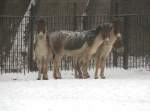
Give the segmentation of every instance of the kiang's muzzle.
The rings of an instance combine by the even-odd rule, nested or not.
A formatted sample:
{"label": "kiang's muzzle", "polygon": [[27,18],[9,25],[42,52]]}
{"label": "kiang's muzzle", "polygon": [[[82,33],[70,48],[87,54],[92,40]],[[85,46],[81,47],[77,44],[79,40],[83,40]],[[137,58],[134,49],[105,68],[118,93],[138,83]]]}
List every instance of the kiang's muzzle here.
{"label": "kiang's muzzle", "polygon": [[121,33],[119,33],[117,34],[117,38],[123,39],[122,38],[122,37]]}
{"label": "kiang's muzzle", "polygon": [[118,53],[118,55],[123,55],[124,51],[124,48],[123,41],[121,33],[118,33],[117,35],[117,39],[120,43],[118,44],[120,44],[118,48],[114,48],[114,51]]}
{"label": "kiang's muzzle", "polygon": [[44,34],[45,33],[41,32],[40,31],[39,36],[43,36]]}
{"label": "kiang's muzzle", "polygon": [[40,39],[44,38],[44,33],[42,32],[41,31],[38,35],[39,40]]}

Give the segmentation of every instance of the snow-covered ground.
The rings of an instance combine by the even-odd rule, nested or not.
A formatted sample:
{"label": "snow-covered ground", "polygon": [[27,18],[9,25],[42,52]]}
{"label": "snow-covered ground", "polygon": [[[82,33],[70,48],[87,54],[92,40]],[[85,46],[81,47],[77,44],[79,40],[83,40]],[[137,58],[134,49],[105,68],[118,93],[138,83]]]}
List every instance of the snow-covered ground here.
{"label": "snow-covered ground", "polygon": [[107,79],[104,80],[100,79],[97,80],[93,79],[94,71],[90,71],[91,77],[90,79],[83,80],[77,79],[73,79],[73,72],[69,71],[62,71],[63,80],[56,80],[52,79],[52,72],[49,72],[50,79],[47,81],[42,80],[40,81],[36,80],[37,76],[37,72],[26,74],[27,75],[21,74],[6,74],[0,75],[0,111],[150,111],[150,72],[143,69],[131,69],[127,70],[119,69],[106,69],[106,73]]}

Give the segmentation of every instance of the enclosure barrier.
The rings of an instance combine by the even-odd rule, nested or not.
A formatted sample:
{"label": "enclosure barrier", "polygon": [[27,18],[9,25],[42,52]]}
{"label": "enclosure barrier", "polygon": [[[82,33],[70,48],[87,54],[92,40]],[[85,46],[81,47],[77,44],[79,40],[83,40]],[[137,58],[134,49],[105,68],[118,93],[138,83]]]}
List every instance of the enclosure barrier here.
{"label": "enclosure barrier", "polygon": [[[36,69],[36,65],[34,61],[33,60],[33,55],[32,51],[33,47],[33,43],[36,27],[36,22],[39,17],[31,16],[0,16],[0,70],[1,74],[5,73],[16,72],[23,72],[25,73],[31,71],[35,71]],[[120,19],[121,23],[121,30],[123,38],[125,51],[124,50],[124,54],[120,55],[117,54],[112,52],[107,60],[107,62],[106,66],[110,68],[112,68],[116,67],[128,69],[129,68],[146,68],[148,71],[150,68],[150,15],[141,15],[134,14],[130,15],[118,15],[117,17]],[[111,20],[112,16],[104,15],[100,15],[102,16],[44,16],[43,18],[45,19],[49,33],[55,31],[64,30],[79,31],[88,30],[94,28],[99,24],[101,24],[112,21]],[[64,57],[61,62],[61,66],[60,66],[62,70],[71,70],[72,68],[72,58],[68,57]],[[92,59],[89,66],[89,69],[94,68],[95,61]],[[49,69],[51,69],[51,62],[49,65]]]}

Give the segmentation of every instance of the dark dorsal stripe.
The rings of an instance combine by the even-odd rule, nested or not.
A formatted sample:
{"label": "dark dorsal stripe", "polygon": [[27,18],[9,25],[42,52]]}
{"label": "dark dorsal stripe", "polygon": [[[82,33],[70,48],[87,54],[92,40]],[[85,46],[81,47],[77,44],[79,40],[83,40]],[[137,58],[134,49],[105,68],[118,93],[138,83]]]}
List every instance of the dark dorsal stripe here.
{"label": "dark dorsal stripe", "polygon": [[96,37],[100,32],[102,29],[102,28],[103,27],[99,26],[96,28],[88,31],[84,31],[80,33],[74,32],[73,37],[70,37],[69,41],[68,39],[66,43],[65,42],[65,47],[63,47],[67,50],[74,50],[79,49],[83,46],[86,41],[90,47],[93,43]]}
{"label": "dark dorsal stripe", "polygon": [[87,31],[85,38],[89,46],[91,46],[93,43],[95,39],[102,29],[102,27],[101,26],[97,26],[99,27],[95,27],[97,28],[89,31]]}
{"label": "dark dorsal stripe", "polygon": [[82,33],[78,34],[74,33],[72,38],[71,36],[66,42],[64,48],[66,50],[76,50],[81,48],[84,44],[85,43],[84,36]]}

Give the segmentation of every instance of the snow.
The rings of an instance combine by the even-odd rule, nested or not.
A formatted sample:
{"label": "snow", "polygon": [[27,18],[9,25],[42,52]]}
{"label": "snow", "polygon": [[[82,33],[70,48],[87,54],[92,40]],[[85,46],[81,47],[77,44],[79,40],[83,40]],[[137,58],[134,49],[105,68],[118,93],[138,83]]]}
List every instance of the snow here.
{"label": "snow", "polygon": [[52,77],[52,71],[49,72],[49,81],[43,80],[40,81],[36,80],[37,76],[37,72],[28,73],[27,75],[14,73],[8,74],[10,73],[0,75],[0,111],[150,111],[150,73],[144,69],[133,69],[125,70],[116,68],[112,69],[107,68],[105,72],[107,79],[103,80],[104,79],[99,79],[95,80],[93,76],[94,76],[94,71],[90,69],[91,78],[86,80],[76,79],[73,78],[73,71],[62,71],[62,75],[63,79],[59,80],[54,80]]}

